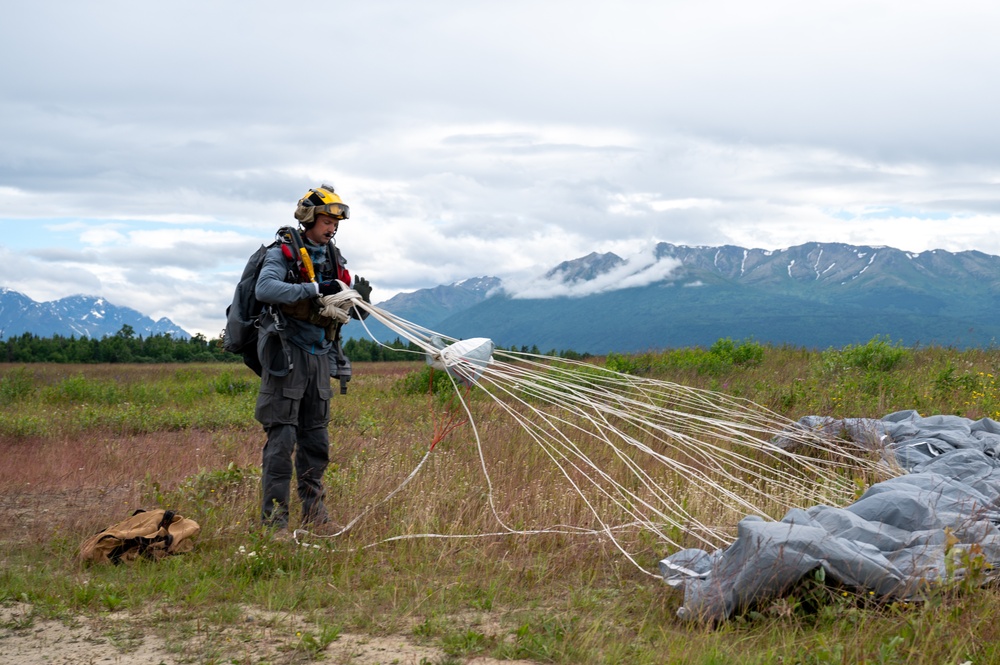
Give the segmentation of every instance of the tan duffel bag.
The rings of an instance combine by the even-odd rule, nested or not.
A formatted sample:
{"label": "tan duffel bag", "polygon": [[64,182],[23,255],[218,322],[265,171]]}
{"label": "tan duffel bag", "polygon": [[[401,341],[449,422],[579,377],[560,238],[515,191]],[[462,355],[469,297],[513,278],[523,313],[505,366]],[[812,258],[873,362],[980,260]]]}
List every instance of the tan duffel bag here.
{"label": "tan duffel bag", "polygon": [[193,538],[202,530],[196,521],[177,515],[174,511],[161,509],[146,511],[140,508],[130,517],[86,539],[80,547],[80,559],[87,563],[113,563],[130,562],[142,557],[157,560],[166,556],[188,552],[194,548]]}

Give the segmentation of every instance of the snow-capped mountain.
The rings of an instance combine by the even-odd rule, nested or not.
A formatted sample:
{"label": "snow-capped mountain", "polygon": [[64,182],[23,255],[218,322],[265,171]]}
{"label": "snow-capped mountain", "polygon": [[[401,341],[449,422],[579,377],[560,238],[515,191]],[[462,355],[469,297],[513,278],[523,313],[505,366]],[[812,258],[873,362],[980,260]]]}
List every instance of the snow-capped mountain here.
{"label": "snow-capped mountain", "polygon": [[[724,337],[817,348],[863,343],[880,334],[909,345],[991,346],[1000,340],[1000,257],[976,251],[953,252],[936,250],[914,253],[892,248],[815,242],[775,251],[732,246],[696,247],[659,243],[649,256],[628,260],[611,253],[593,253],[540,272],[527,291],[493,278],[477,278],[489,289],[467,289],[463,282],[421,290],[385,301],[381,306],[407,319],[456,338],[489,337],[502,346],[537,345],[541,350],[566,349],[589,353],[621,352],[711,344]],[[364,337],[364,329],[351,325],[347,335]]]}
{"label": "snow-capped mountain", "polygon": [[40,337],[56,336],[99,339],[117,333],[126,325],[130,326],[136,335],[145,337],[160,334],[168,334],[173,337],[187,339],[190,335],[167,318],[162,318],[156,321],[131,308],[115,305],[101,298],[82,295],[77,295],[49,302],[37,302],[22,294],[6,288],[0,288],[0,339],[7,339],[26,333],[31,333]]}

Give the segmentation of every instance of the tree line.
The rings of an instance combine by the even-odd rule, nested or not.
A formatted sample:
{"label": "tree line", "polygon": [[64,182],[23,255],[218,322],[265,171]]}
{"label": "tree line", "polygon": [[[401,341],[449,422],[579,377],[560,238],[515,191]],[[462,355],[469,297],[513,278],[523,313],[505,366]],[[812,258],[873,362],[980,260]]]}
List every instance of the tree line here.
{"label": "tree line", "polygon": [[[147,336],[136,335],[133,327],[126,324],[114,335],[96,338],[54,335],[50,337],[42,337],[32,333],[25,333],[0,341],[0,362],[19,363],[43,362],[54,363],[176,363],[199,362],[243,362],[241,357],[223,350],[221,339],[209,339],[200,333],[186,339],[164,333]],[[365,362],[423,360],[423,352],[412,342],[404,344],[399,338],[385,346],[368,339],[348,339],[343,344],[344,351],[352,361]]]}
{"label": "tree line", "polygon": [[241,361],[239,357],[222,350],[219,340],[209,340],[201,333],[187,339],[176,338],[164,333],[144,337],[136,334],[133,328],[126,324],[114,335],[97,338],[54,335],[50,337],[41,337],[32,333],[26,333],[0,341],[0,362],[101,363],[173,363],[227,361]]}
{"label": "tree line", "polygon": [[[243,362],[241,357],[223,350],[221,339],[209,339],[200,333],[186,339],[162,333],[144,337],[136,334],[133,327],[126,324],[114,335],[97,338],[54,335],[50,337],[41,337],[32,333],[26,333],[0,341],[0,362],[19,363],[43,362],[52,363],[176,363],[199,362]],[[413,342],[404,343],[397,337],[393,342],[382,344],[366,338],[345,340],[343,344],[344,353],[354,362],[423,361],[425,356],[421,348]],[[553,350],[546,354],[573,359],[585,358],[589,355],[566,351],[557,352]],[[538,346],[521,346],[519,351],[538,354]],[[513,345],[509,350],[518,351]]]}

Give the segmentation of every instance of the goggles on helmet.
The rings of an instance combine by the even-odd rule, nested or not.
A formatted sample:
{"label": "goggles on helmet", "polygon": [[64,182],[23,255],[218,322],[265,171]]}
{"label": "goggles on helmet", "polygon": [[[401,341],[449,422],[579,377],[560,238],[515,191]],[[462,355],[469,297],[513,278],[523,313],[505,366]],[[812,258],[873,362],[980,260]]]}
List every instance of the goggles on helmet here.
{"label": "goggles on helmet", "polygon": [[324,214],[332,216],[339,219],[349,219],[350,215],[349,206],[342,203],[332,203],[314,206],[314,214]]}
{"label": "goggles on helmet", "polygon": [[310,189],[309,193],[299,201],[301,205],[307,208],[312,208],[311,216],[317,214],[324,214],[332,216],[339,219],[349,219],[349,207],[342,202],[332,186],[324,184],[317,189]]}

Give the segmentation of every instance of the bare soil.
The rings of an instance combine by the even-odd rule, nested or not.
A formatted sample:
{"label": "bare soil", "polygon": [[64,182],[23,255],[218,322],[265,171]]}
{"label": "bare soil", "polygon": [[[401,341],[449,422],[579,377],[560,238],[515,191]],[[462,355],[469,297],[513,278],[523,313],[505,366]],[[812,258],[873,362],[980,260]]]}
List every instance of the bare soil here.
{"label": "bare soil", "polygon": [[[20,604],[0,608],[0,624],[7,626],[0,634],[0,662],[28,665],[115,663],[127,665],[152,665],[201,662],[204,654],[219,649],[206,643],[229,645],[224,662],[285,663],[301,663],[313,660],[361,665],[439,663],[447,657],[440,650],[414,644],[405,635],[377,636],[345,633],[319,653],[307,653],[298,648],[297,632],[308,629],[305,623],[293,615],[263,617],[248,610],[245,627],[224,630],[222,635],[208,627],[182,644],[170,643],[145,629],[143,618],[115,612],[102,617],[79,617],[68,623],[34,618],[31,606]],[[512,663],[477,657],[469,662],[478,665]]]}
{"label": "bare soil", "polygon": [[[17,603],[0,609],[0,624],[5,627],[0,633],[0,662],[28,665],[75,665],[111,663],[123,665],[167,665],[203,662],[204,653],[220,652],[221,662],[286,663],[302,663],[320,660],[327,662],[357,665],[417,665],[447,661],[446,654],[440,650],[415,644],[405,635],[379,636],[345,633],[319,653],[303,652],[296,634],[309,628],[295,615],[255,615],[252,610],[247,612],[244,627],[218,631],[205,627],[204,634],[196,634],[183,644],[169,643],[161,637],[144,630],[142,618],[120,613],[112,613],[103,617],[78,617],[71,622],[37,619],[29,605]],[[529,665],[527,661],[502,661],[490,658],[477,657],[467,661],[468,665]]]}

